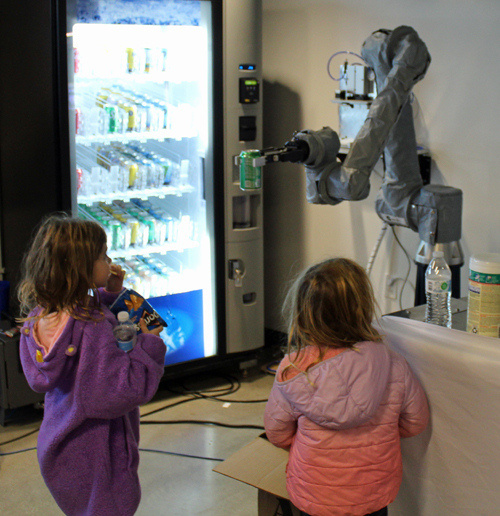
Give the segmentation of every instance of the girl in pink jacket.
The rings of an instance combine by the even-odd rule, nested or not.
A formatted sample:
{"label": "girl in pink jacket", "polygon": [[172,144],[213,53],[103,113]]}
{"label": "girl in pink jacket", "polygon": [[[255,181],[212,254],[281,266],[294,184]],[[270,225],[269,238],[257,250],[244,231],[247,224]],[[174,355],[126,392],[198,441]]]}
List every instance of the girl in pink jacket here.
{"label": "girl in pink jacket", "polygon": [[364,270],[352,260],[336,258],[315,265],[302,274],[288,294],[285,306],[289,313],[289,351],[281,363],[265,411],[264,419],[267,437],[276,446],[290,449],[287,471],[287,489],[292,502],[306,516],[387,516],[387,506],[396,498],[402,478],[400,438],[415,436],[426,428],[429,416],[427,400],[421,386],[403,357],[392,351],[382,341],[382,336],[371,326],[375,313],[375,302],[372,287]]}

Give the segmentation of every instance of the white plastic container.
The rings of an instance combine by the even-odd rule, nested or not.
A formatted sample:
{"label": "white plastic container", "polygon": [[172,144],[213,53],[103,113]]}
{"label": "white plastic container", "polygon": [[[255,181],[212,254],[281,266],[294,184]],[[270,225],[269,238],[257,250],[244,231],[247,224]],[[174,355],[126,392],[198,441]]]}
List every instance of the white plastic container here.
{"label": "white plastic container", "polygon": [[486,253],[475,255],[470,257],[469,269],[469,283],[467,329],[468,332],[497,338],[500,337],[500,254],[494,253]]}

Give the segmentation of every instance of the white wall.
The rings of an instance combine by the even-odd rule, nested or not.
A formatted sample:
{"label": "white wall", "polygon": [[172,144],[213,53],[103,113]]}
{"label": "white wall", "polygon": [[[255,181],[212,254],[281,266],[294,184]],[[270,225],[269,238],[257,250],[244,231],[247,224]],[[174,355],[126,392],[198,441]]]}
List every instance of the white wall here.
{"label": "white wall", "polygon": [[[327,125],[338,131],[338,107],[331,102],[339,85],[328,77],[326,66],[331,54],[341,50],[360,52],[363,41],[378,28],[393,29],[400,25],[413,26],[427,46],[433,59],[426,77],[414,89],[420,108],[417,127],[417,139],[431,150],[433,163],[431,182],[462,188],[464,195],[462,245],[465,257],[461,281],[461,294],[466,297],[469,255],[481,252],[500,252],[500,201],[500,138],[499,134],[500,46],[500,2],[492,0],[264,0],[264,146],[282,146],[296,130],[320,128]],[[265,244],[266,327],[283,330],[279,312],[286,283],[299,269],[330,256],[347,256],[366,266],[382,224],[374,209],[374,198],[382,180],[372,173],[370,197],[364,201],[346,202],[336,206],[308,205],[305,199],[304,169],[294,164],[277,164],[264,168],[265,200],[264,204]],[[404,279],[409,263],[388,229],[370,275],[382,313],[399,310],[399,301],[385,298],[385,273]],[[400,226],[395,230],[413,260],[419,240],[418,234]],[[406,285],[402,298],[402,308],[413,306],[414,293],[412,285]],[[414,286],[417,267],[412,263],[409,279]],[[404,281],[398,280],[398,294]]]}

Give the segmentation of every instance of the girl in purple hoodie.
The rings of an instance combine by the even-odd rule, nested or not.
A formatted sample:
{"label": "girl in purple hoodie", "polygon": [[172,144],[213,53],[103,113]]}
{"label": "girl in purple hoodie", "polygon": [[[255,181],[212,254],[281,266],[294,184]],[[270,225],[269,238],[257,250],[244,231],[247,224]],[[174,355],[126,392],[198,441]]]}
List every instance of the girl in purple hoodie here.
{"label": "girl in purple hoodie", "polygon": [[21,331],[20,355],[25,375],[33,390],[45,393],[44,417],[39,433],[37,453],[43,478],[59,507],[67,516],[133,516],[140,502],[140,486],[138,477],[139,405],[148,402],[155,393],[164,371],[165,346],[159,335],[161,328],[150,331],[141,320],[142,334],[138,335],[136,346],[128,353],[120,350],[113,334],[116,318],[107,307],[115,300],[122,288],[124,272],[107,257],[106,235],[99,223],[60,216],[52,216],[42,223],[23,262],[23,277],[18,292],[24,324]]}
{"label": "girl in purple hoodie", "polygon": [[429,415],[425,394],[404,358],[389,349],[382,341],[382,337],[372,325],[375,313],[375,301],[369,278],[361,267],[351,260],[336,258],[314,265],[300,276],[288,295],[285,307],[289,308],[289,349],[278,370],[264,416],[267,437],[274,445],[290,450],[287,472],[287,489],[292,502],[306,516],[387,516],[387,507],[396,497],[402,478],[400,438],[414,436],[426,428]]}

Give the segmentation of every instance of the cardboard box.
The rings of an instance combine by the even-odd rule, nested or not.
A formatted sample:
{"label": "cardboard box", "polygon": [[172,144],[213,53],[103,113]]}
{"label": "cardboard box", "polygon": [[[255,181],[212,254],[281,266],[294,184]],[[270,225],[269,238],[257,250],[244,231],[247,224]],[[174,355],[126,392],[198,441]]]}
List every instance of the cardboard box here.
{"label": "cardboard box", "polygon": [[279,505],[283,516],[300,516],[300,511],[291,504],[286,487],[286,465],[288,461],[288,451],[276,447],[267,440],[264,433],[251,442],[214,468],[214,471],[258,488],[258,516],[272,516],[276,514]]}

